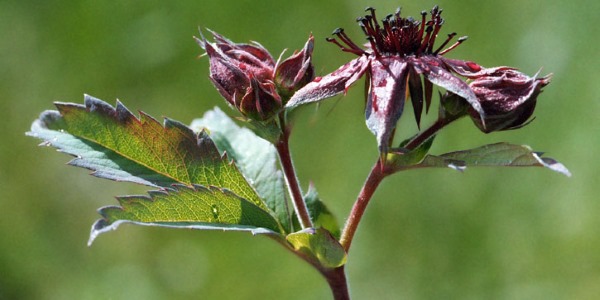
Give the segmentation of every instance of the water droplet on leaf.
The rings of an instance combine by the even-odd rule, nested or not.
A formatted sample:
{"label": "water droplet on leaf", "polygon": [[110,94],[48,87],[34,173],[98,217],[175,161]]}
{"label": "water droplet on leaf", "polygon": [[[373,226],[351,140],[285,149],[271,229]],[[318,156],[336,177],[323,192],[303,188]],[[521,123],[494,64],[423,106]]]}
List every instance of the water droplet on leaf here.
{"label": "water droplet on leaf", "polygon": [[211,210],[213,217],[216,220],[214,221],[218,220],[219,214],[218,208],[217,205],[213,204],[211,206]]}

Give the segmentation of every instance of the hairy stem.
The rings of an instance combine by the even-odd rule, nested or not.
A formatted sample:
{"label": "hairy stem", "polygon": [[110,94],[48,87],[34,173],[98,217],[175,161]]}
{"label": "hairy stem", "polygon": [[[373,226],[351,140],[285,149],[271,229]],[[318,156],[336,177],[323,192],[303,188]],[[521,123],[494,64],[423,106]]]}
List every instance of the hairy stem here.
{"label": "hairy stem", "polygon": [[356,230],[369,202],[378,186],[386,175],[381,160],[378,160],[376,164],[374,165],[361,190],[356,201],[355,202],[341,235],[340,243],[348,253]]}
{"label": "hairy stem", "polygon": [[283,170],[286,183],[297,215],[302,228],[311,228],[313,225],[305,202],[303,198],[301,189],[294,168],[289,147],[289,142],[290,130],[285,123],[285,116],[280,116],[280,125],[282,129],[282,133],[275,146],[277,150]]}

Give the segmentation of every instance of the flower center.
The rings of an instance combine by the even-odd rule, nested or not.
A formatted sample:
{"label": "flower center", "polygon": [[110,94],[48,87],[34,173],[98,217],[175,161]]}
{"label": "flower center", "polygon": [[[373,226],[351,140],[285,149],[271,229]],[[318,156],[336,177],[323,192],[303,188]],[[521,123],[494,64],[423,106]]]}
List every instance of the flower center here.
{"label": "flower center", "polygon": [[336,29],[333,33],[339,40],[330,37],[326,40],[339,46],[343,51],[353,53],[357,55],[368,55],[373,54],[378,57],[383,56],[398,55],[402,56],[413,55],[442,55],[453,49],[466,40],[467,37],[461,37],[451,46],[444,50],[442,50],[454,37],[456,33],[448,34],[448,38],[439,47],[434,50],[434,46],[435,40],[444,22],[441,16],[442,10],[436,6],[431,10],[430,19],[426,21],[427,12],[421,11],[421,21],[414,20],[412,17],[404,18],[400,17],[400,8],[394,14],[390,14],[381,20],[381,25],[377,20],[374,8],[369,7],[365,10],[369,12],[366,16],[357,18],[359,25],[367,37],[368,45],[373,52],[367,52],[353,42],[344,32],[342,28]]}

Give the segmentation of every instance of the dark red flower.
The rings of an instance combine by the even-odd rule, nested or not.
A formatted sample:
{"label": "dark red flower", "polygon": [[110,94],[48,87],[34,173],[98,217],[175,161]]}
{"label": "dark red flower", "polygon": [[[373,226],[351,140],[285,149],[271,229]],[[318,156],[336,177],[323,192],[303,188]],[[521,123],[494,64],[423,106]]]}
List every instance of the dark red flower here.
{"label": "dark red flower", "polygon": [[467,101],[475,112],[483,119],[484,113],[476,95],[469,85],[454,74],[462,75],[467,74],[471,76],[483,75],[502,68],[485,69],[473,62],[443,58],[443,55],[462,43],[467,37],[459,38],[454,44],[444,49],[456,34],[452,32],[439,47],[433,47],[444,21],[441,17],[442,10],[436,6],[431,11],[429,21],[426,12],[421,12],[421,21],[400,17],[400,10],[387,16],[379,24],[373,8],[367,8],[368,14],[357,21],[367,37],[366,49],[361,48],[348,37],[342,29],[336,29],[333,34],[338,38],[327,39],[337,45],[344,51],[358,55],[358,57],[331,73],[322,77],[318,77],[295,94],[288,103],[287,108],[324,99],[347,91],[350,86],[366,73],[368,77],[366,115],[367,126],[376,136],[380,151],[387,152],[396,124],[402,113],[407,95],[410,95],[417,123],[419,123],[424,104],[428,111],[431,101],[433,84],[437,85],[459,96]]}
{"label": "dark red flower", "polygon": [[310,36],[305,46],[300,52],[296,52],[289,58],[280,63],[276,63],[269,52],[261,45],[255,42],[251,44],[235,43],[220,35],[211,31],[215,41],[214,43],[209,42],[203,37],[195,39],[206,52],[210,61],[210,79],[222,96],[245,116],[251,119],[261,121],[268,120],[281,110],[291,94],[314,78],[314,73],[311,60],[314,38]]}

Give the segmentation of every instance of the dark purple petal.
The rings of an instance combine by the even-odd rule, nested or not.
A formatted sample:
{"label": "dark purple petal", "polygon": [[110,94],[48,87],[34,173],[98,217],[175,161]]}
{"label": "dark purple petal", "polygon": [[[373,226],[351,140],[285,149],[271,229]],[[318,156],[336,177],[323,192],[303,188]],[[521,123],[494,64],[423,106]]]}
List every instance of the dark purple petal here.
{"label": "dark purple petal", "polygon": [[366,120],[367,126],[376,136],[381,153],[386,153],[388,148],[390,139],[394,131],[396,124],[402,113],[406,96],[407,80],[409,69],[408,63],[403,59],[395,57],[386,57],[372,60],[370,70],[370,83],[366,111]]}
{"label": "dark purple petal", "polygon": [[413,107],[415,118],[417,125],[420,129],[420,122],[423,109],[423,87],[421,77],[412,67],[409,67],[409,76],[408,80],[409,88],[409,92],[411,100]]}
{"label": "dark purple petal", "polygon": [[250,56],[266,65],[274,66],[274,61],[272,57],[268,51],[260,44],[254,41],[253,44],[235,43],[221,35],[211,30],[209,30],[213,36],[216,42],[216,44],[223,52],[227,53],[230,51],[239,51],[238,54],[243,53]]}
{"label": "dark purple petal", "polygon": [[426,109],[426,113],[428,113],[431,106],[432,97],[433,91],[433,84],[426,78],[424,78],[424,87],[425,97]]}
{"label": "dark purple petal", "polygon": [[472,61],[466,61],[453,59],[449,59],[444,57],[439,57],[451,71],[456,73],[460,75],[471,79],[492,74],[497,71],[504,70],[514,69],[515,68],[505,67],[505,66],[490,68],[485,68]]}
{"label": "dark purple petal", "polygon": [[331,97],[346,91],[349,87],[351,85],[363,75],[370,63],[369,57],[364,55],[347,63],[335,71],[322,77],[317,77],[312,81],[296,92],[287,103],[286,107],[289,108],[304,104],[315,102]]}
{"label": "dark purple petal", "polygon": [[219,52],[222,57],[226,57],[229,59],[230,63],[236,66],[242,71],[260,81],[272,80],[275,64],[273,58],[267,50],[259,44],[255,42],[251,44],[235,43],[215,32],[209,30],[214,37],[215,43],[209,43],[202,35],[202,39],[196,39],[200,46],[208,52],[207,45],[211,45],[215,50]]}
{"label": "dark purple petal", "polygon": [[246,91],[246,93],[242,98],[239,107],[240,112],[251,119],[258,120],[266,120],[270,118],[282,109],[281,100],[276,92],[273,83],[261,83],[254,79],[250,79],[250,85]]}
{"label": "dark purple petal", "polygon": [[314,69],[311,60],[314,44],[314,38],[311,34],[308,40],[302,50],[293,54],[293,55],[277,65],[274,77],[282,96],[292,96],[294,92],[302,87],[314,79]]}
{"label": "dark purple petal", "polygon": [[444,68],[444,62],[436,57],[423,56],[417,59],[413,57],[410,61],[417,72],[424,75],[430,82],[464,98],[479,115],[483,119],[485,115],[476,95],[471,89],[468,84],[464,82],[459,78],[455,76],[449,71]]}
{"label": "dark purple petal", "polygon": [[218,48],[214,48],[212,43],[205,43],[204,47],[209,57],[210,65],[210,78],[213,83],[219,92],[230,104],[235,105],[239,102],[239,99],[235,99],[235,95],[243,95],[246,89],[249,85],[249,78],[246,73],[239,69],[236,65],[231,62],[229,58],[222,53]]}

